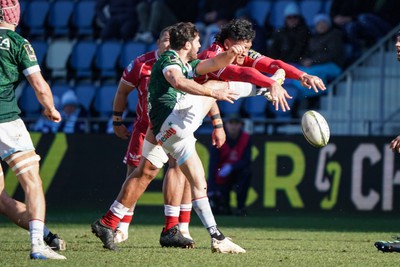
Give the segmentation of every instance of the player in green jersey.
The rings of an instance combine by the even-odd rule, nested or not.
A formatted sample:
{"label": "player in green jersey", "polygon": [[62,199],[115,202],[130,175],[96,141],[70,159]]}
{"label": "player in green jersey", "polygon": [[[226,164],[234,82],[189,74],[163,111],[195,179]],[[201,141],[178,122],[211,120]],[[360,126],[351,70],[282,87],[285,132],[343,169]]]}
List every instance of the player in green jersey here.
{"label": "player in green jersey", "polygon": [[51,243],[57,249],[65,249],[64,242],[55,235],[51,234],[44,224],[45,220],[45,201],[42,183],[39,173],[39,163],[40,157],[36,154],[32,141],[23,121],[19,117],[20,110],[18,107],[15,89],[24,76],[34,89],[38,100],[45,107],[44,114],[51,120],[57,122],[61,121],[60,113],[55,108],[52,94],[49,86],[42,76],[33,48],[28,41],[14,31],[18,24],[20,15],[20,8],[18,0],[1,0],[0,5],[0,159],[8,164],[9,168],[14,172],[25,193],[26,205],[9,197],[5,191],[4,173],[0,165],[0,212],[5,215],[18,225],[30,231],[31,246],[30,259],[67,259],[62,255],[55,252],[45,242]]}

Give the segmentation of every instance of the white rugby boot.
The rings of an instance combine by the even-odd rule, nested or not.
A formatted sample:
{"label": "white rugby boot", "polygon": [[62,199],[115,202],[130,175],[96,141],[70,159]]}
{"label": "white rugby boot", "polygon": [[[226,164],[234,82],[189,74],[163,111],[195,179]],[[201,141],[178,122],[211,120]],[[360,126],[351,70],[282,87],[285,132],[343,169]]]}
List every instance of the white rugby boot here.
{"label": "white rugby boot", "polygon": [[221,253],[231,253],[233,254],[246,253],[246,250],[237,245],[238,244],[233,243],[229,237],[225,237],[225,239],[221,240],[221,241],[214,238],[211,239],[211,250],[214,254],[214,252]]}

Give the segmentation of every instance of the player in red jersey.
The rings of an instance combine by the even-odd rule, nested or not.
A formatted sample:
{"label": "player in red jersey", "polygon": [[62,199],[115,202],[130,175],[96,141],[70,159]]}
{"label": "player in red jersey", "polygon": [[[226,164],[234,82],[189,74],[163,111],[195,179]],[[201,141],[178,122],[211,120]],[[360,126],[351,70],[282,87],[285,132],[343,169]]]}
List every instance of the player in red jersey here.
{"label": "player in red jersey", "polygon": [[[139,101],[136,110],[136,118],[134,124],[132,133],[131,134],[122,122],[121,112],[114,112],[113,121],[114,134],[123,139],[131,138],[124,159],[124,163],[127,164],[127,177],[138,167],[142,152],[143,143],[149,123],[147,104],[147,91],[152,67],[160,54],[169,49],[169,26],[161,31],[160,36],[157,42],[158,49],[147,53],[138,57],[134,60],[125,68],[118,87],[114,100],[113,111],[120,111],[125,109],[128,95],[136,88],[138,91],[138,97]],[[177,211],[179,216],[179,227],[183,235],[192,240],[189,231],[190,214],[192,208],[190,191],[190,187],[184,176],[173,160],[171,158],[163,187],[165,194],[165,198],[169,199],[172,192],[166,188],[185,188],[188,193],[180,193],[184,196],[178,202],[181,209]],[[114,242],[119,243],[128,239],[128,231],[134,212],[134,205],[124,216],[116,229],[114,237]],[[178,184],[174,181],[179,181],[183,184]],[[169,179],[169,177],[174,177],[174,179]],[[170,184],[168,187],[166,180]]]}
{"label": "player in red jersey", "polygon": [[[283,97],[286,91],[274,80],[263,73],[271,74],[275,73],[278,69],[284,69],[287,78],[299,80],[303,86],[309,89],[313,89],[316,93],[320,90],[325,90],[326,88],[323,82],[319,77],[308,74],[285,62],[264,56],[251,49],[252,41],[255,37],[255,32],[250,21],[243,19],[234,19],[222,27],[219,33],[216,34],[214,43],[207,49],[201,52],[197,58],[202,59],[211,58],[228,49],[233,45],[240,44],[246,47],[246,53],[237,57],[236,62],[218,71],[199,77],[196,81],[203,83],[209,80],[236,81],[248,82],[258,86],[268,88],[268,91],[263,92],[270,94],[272,99],[276,101],[274,104],[277,111],[279,105],[282,105]],[[239,89],[239,96],[249,96],[247,92]]]}

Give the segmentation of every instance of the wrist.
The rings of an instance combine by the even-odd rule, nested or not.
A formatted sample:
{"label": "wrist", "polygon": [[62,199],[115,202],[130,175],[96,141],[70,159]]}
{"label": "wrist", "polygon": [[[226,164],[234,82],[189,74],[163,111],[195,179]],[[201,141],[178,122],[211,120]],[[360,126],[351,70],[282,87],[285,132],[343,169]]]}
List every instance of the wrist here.
{"label": "wrist", "polygon": [[218,113],[219,114],[215,114],[210,117],[212,122],[213,128],[216,129],[223,128],[223,122],[220,114]]}
{"label": "wrist", "polygon": [[206,87],[204,87],[204,96],[207,96],[212,97],[212,90],[210,88]]}
{"label": "wrist", "polygon": [[112,118],[113,122],[113,126],[118,126],[122,125],[122,116],[123,112],[113,111],[113,116]]}

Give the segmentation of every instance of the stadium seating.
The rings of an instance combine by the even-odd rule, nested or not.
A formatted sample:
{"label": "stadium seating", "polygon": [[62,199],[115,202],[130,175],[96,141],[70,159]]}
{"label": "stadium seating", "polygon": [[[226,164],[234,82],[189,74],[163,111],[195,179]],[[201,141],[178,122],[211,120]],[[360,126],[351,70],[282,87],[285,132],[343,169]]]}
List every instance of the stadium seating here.
{"label": "stadium seating", "polygon": [[23,90],[23,91],[19,100],[19,105],[21,109],[25,116],[26,117],[36,117],[40,115],[41,110],[41,106],[36,97],[34,89],[28,84],[27,85]]}
{"label": "stadium seating", "polygon": [[78,38],[81,38],[87,36],[92,36],[93,34],[93,23],[95,16],[95,11],[96,1],[94,0],[80,0],[82,1],[77,1],[72,16],[72,24],[73,26],[76,30],[76,34]]}
{"label": "stadium seating", "polygon": [[78,83],[74,88],[79,101],[82,106],[86,111],[90,111],[90,108],[94,99],[96,92],[96,87],[90,83],[85,83],[87,84],[82,83]]}
{"label": "stadium seating", "polygon": [[271,11],[272,3],[270,0],[253,0],[248,3],[247,7],[249,11],[251,18],[252,19],[261,27],[263,27],[266,19],[267,19]]}
{"label": "stadium seating", "polygon": [[51,28],[51,36],[55,37],[60,36],[65,36],[69,34],[70,30],[69,24],[72,12],[73,12],[75,3],[69,0],[59,0],[52,3],[50,7],[48,19],[48,23]]}
{"label": "stadium seating", "polygon": [[99,72],[98,74],[100,79],[116,78],[116,67],[118,64],[117,62],[119,58],[121,51],[121,42],[117,41],[104,41],[98,45],[97,52],[95,58],[95,65]]}
{"label": "stadium seating", "polygon": [[146,53],[146,44],[139,42],[128,41],[123,44],[122,47],[120,62],[120,68],[124,68],[129,65],[130,62],[137,57],[145,53]]}
{"label": "stadium seating", "polygon": [[34,36],[39,37],[39,36],[44,38],[47,33],[47,28],[43,25],[45,25],[46,20],[50,7],[50,2],[45,0],[35,0],[28,2],[26,7],[23,18],[24,25],[26,25],[29,29],[29,36],[32,37]]}
{"label": "stadium seating", "polygon": [[113,109],[113,101],[117,87],[115,84],[105,84],[101,86],[97,90],[94,101],[94,106],[95,110],[99,113],[99,117],[102,118],[107,118],[107,119],[111,116]]}
{"label": "stadium seating", "polygon": [[271,8],[272,12],[271,13],[270,20],[270,24],[273,28],[277,29],[281,28],[284,24],[284,10],[287,4],[290,3],[295,2],[292,0],[282,0],[274,2]]}
{"label": "stadium seating", "polygon": [[91,79],[93,75],[92,74],[92,65],[95,54],[96,53],[97,45],[94,41],[86,40],[80,40],[74,45],[71,56],[71,66],[74,70],[74,77],[78,79]]}
{"label": "stadium seating", "polygon": [[317,14],[325,12],[324,9],[324,3],[320,0],[302,0],[300,3],[300,9],[301,13],[304,17],[307,25],[311,28],[314,28],[314,18]]}
{"label": "stadium seating", "polygon": [[61,78],[65,79],[67,76],[67,62],[70,56],[73,46],[73,42],[66,40],[63,39],[59,40],[55,40],[50,43],[47,54],[46,61],[46,65],[50,72],[51,79],[56,79]]}
{"label": "stadium seating", "polygon": [[70,85],[64,82],[55,82],[51,84],[51,88],[53,95],[58,97],[61,101],[61,99],[64,93],[72,89]]}
{"label": "stadium seating", "polygon": [[232,104],[226,101],[218,101],[218,105],[220,109],[221,114],[224,116],[231,114],[239,114],[241,110],[242,106],[243,103],[245,98],[241,98],[237,100]]}
{"label": "stadium seating", "polygon": [[253,97],[249,97],[245,99],[244,104],[244,111],[249,115],[250,119],[265,119],[266,115],[266,107],[268,102],[264,96],[257,96]]}
{"label": "stadium seating", "polygon": [[32,46],[35,52],[39,65],[42,65],[44,62],[48,48],[48,44],[47,41],[43,40],[33,40],[31,43]]}

